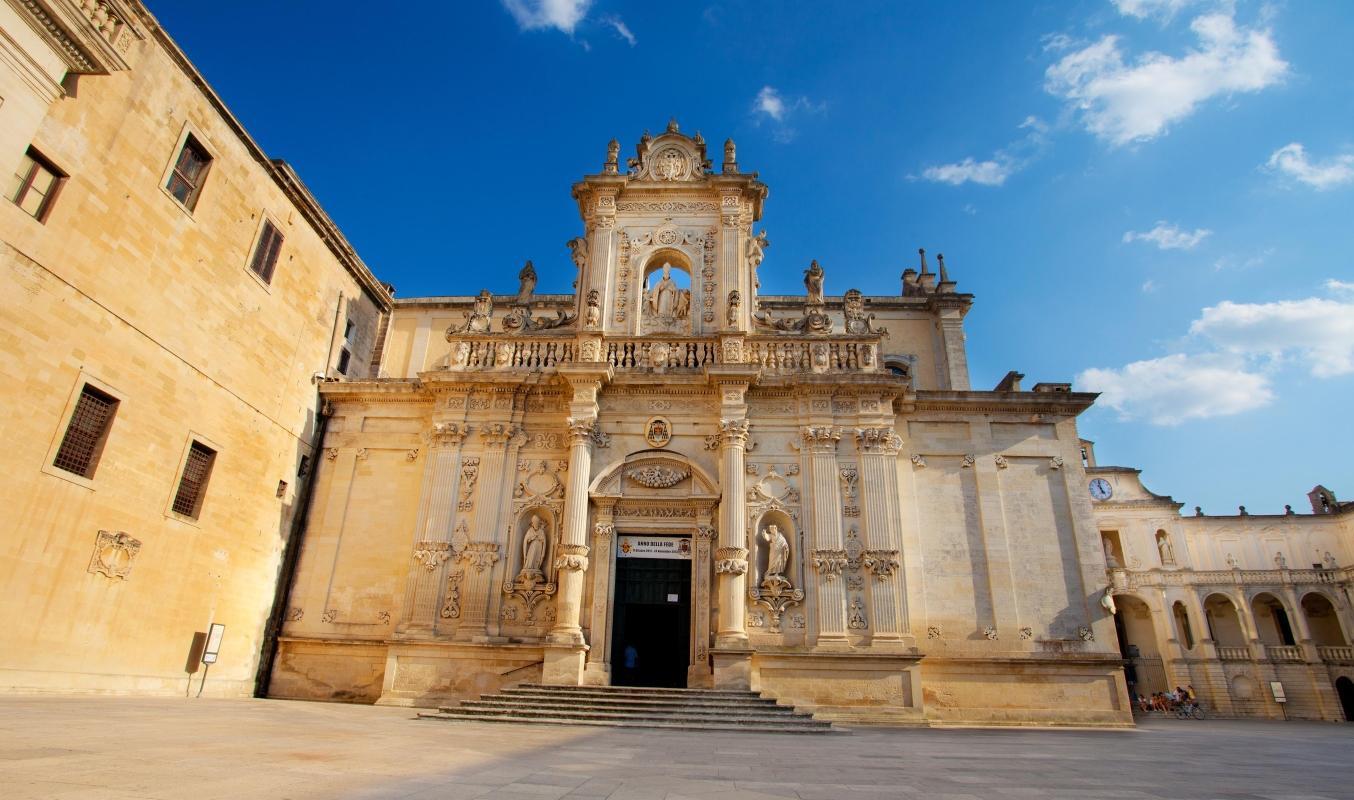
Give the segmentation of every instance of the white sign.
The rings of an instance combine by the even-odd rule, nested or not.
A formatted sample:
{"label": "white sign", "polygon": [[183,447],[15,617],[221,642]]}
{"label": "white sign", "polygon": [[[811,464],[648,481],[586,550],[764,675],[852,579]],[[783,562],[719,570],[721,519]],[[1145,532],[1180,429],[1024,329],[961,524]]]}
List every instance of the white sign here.
{"label": "white sign", "polygon": [[221,646],[224,633],[224,625],[219,623],[212,623],[209,628],[209,632],[204,652],[202,658],[202,662],[206,664],[216,663]]}
{"label": "white sign", "polygon": [[1286,703],[1286,696],[1284,688],[1281,682],[1275,681],[1271,681],[1270,686],[1275,702],[1281,704]]}
{"label": "white sign", "polygon": [[677,559],[688,560],[692,557],[691,539],[686,537],[642,536],[618,536],[617,541],[617,558],[626,558]]}

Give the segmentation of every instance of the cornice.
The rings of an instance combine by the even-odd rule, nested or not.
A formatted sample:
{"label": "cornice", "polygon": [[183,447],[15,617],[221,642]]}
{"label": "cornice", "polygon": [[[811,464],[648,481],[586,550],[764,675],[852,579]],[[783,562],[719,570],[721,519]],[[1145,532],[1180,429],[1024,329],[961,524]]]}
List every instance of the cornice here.
{"label": "cornice", "polygon": [[1062,416],[1075,416],[1088,409],[1099,395],[1095,393],[1073,392],[1021,392],[918,390],[915,396],[915,412],[943,412],[947,411],[971,413],[978,412],[1040,414],[1050,414]]}

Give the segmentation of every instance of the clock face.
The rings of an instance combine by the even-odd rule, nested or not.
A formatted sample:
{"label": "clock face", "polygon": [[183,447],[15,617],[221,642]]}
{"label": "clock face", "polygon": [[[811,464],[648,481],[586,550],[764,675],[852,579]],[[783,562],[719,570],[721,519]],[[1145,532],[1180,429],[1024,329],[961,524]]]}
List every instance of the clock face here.
{"label": "clock face", "polygon": [[1112,488],[1108,481],[1102,478],[1097,478],[1090,481],[1089,486],[1089,490],[1091,495],[1094,499],[1104,501],[1110,499],[1113,493]]}

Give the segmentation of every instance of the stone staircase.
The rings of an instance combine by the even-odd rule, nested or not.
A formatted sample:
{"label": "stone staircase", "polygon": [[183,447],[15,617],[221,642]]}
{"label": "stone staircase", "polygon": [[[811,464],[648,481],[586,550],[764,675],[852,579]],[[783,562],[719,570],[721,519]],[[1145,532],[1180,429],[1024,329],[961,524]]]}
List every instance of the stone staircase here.
{"label": "stone staircase", "polygon": [[795,733],[826,733],[834,730],[831,724],[750,691],[586,686],[552,686],[525,684],[430,713],[419,713],[422,719],[648,728]]}

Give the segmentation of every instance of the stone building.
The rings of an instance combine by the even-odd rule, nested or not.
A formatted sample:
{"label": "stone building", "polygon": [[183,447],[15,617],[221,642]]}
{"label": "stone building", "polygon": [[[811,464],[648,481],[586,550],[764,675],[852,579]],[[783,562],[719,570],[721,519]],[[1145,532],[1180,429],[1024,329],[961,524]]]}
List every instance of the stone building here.
{"label": "stone building", "polygon": [[196,632],[224,623],[226,636],[204,692],[248,696],[254,689],[264,633],[317,431],[316,377],[368,376],[389,297],[286,163],[268,159],[143,6],[128,0],[0,2],[0,159],[8,179],[0,206],[0,398],[5,446],[0,454],[5,524],[0,527],[0,575],[5,623],[0,632],[0,684],[6,689],[180,694],[186,689],[185,660]]}
{"label": "stone building", "polygon": [[805,296],[762,296],[758,276],[770,241],[756,229],[769,190],[740,167],[731,141],[713,166],[704,141],[671,123],[664,134],[643,137],[626,165],[613,141],[601,170],[572,186],[583,226],[569,246],[577,273],[576,294],[537,296],[530,262],[520,272],[518,293],[397,300],[379,380],[352,380],[320,387],[333,415],[271,689],[275,696],[429,705],[525,682],[754,688],[842,721],[1127,724],[1131,718],[1106,591],[1103,550],[1085,484],[1076,419],[1095,397],[1049,382],[1023,392],[1013,378],[991,392],[969,387],[962,322],[974,298],[958,291],[943,262],[904,273],[898,295],[827,294],[830,273],[815,262],[805,272]]}
{"label": "stone building", "polygon": [[1354,719],[1354,648],[1349,637],[1354,628],[1350,593],[1354,571],[1354,504],[1339,502],[1331,491],[1318,485],[1309,495],[1311,513],[1298,514],[1289,506],[1283,515],[1253,515],[1240,508],[1238,515],[1179,515],[1181,504],[1144,488],[1135,469],[1094,466],[1094,451],[1087,442],[1089,484],[1117,610],[1117,625],[1131,691],[1145,695],[1191,684],[1207,707],[1222,715],[1339,720]]}

